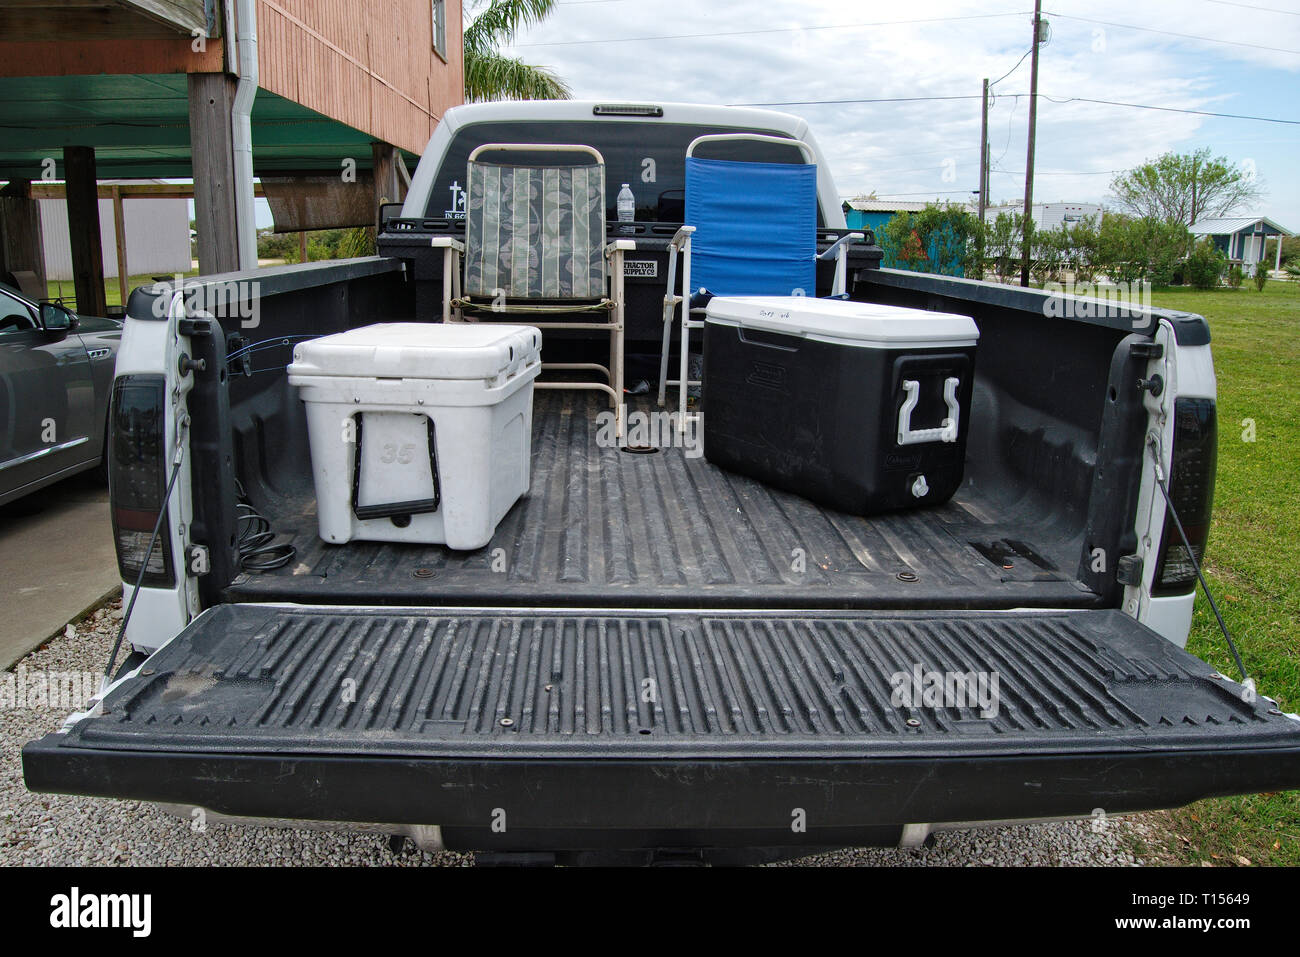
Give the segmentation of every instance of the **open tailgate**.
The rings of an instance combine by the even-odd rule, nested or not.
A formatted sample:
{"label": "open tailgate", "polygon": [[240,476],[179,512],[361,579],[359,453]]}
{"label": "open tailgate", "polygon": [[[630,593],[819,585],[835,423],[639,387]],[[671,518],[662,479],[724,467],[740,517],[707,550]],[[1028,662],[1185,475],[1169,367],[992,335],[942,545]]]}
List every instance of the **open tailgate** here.
{"label": "open tailgate", "polygon": [[[30,789],[200,806],[231,815],[487,828],[504,808],[511,829],[693,830],[754,829],[788,833],[795,808],[805,813],[808,834],[847,840],[881,826],[1110,813],[1179,805],[1201,797],[1300,787],[1300,723],[1265,700],[1246,702],[1237,685],[1117,611],[755,613],[316,608],[228,604],[208,611],[107,696],[104,712],[23,748],[24,775]],[[925,700],[932,675],[996,676],[996,701]]]}

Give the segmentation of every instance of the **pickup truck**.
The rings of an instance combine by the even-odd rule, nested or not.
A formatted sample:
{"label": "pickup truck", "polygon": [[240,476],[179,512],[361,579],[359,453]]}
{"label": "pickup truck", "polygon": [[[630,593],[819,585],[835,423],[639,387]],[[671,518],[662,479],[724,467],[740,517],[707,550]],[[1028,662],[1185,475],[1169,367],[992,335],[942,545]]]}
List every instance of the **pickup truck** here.
{"label": "pickup truck", "polygon": [[[530,489],[477,552],[399,543],[324,544],[318,536],[304,406],[284,373],[296,341],[381,321],[441,321],[444,237],[462,233],[465,159],[481,143],[583,143],[599,149],[609,166],[609,236],[634,239],[627,278],[628,405],[651,410],[655,399],[631,387],[656,375],[670,241],[683,220],[685,147],[698,135],[741,130],[806,141],[818,157],[819,249],[848,232],[830,170],[803,120],[768,111],[686,105],[542,102],[471,105],[448,111],[422,157],[400,214],[385,218],[375,257],[272,268],[137,288],[129,300],[111,413],[111,497],[132,654],[92,707],[23,749],[29,789],[153,802],[214,820],[275,821],[403,834],[421,846],[572,861],[764,861],[850,845],[920,845],[935,831],[1017,820],[1084,818],[1176,806],[1202,798],[1300,787],[1300,718],[1184,651],[1212,506],[1216,456],[1216,388],[1207,321],[1196,315],[883,267],[873,239],[849,247],[847,286],[851,299],[971,316],[980,331],[963,485],[940,506],[866,517],[832,511],[668,447],[646,454],[596,443],[594,422],[605,400],[559,390],[535,395]],[[575,333],[545,337],[544,356],[564,359],[609,342]],[[716,156],[798,163],[798,151],[754,141]],[[635,222],[618,223],[613,196],[623,181],[636,193]],[[996,691],[996,700],[958,700],[928,691],[963,684]],[[1159,484],[1165,482],[1187,536],[1180,537]],[[817,294],[829,295],[834,263],[825,263]],[[280,551],[254,547],[268,527]]]}

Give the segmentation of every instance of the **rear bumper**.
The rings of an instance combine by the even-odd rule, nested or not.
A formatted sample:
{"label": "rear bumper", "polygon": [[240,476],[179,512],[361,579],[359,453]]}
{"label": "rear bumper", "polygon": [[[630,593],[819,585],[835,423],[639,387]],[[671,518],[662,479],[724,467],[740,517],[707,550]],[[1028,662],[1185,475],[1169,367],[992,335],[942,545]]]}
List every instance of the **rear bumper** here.
{"label": "rear bumper", "polygon": [[[600,833],[696,832],[703,844],[727,845],[731,836],[744,843],[834,843],[896,843],[892,835],[908,824],[1093,816],[1099,807],[1107,815],[1182,805],[1201,798],[1300,787],[1300,747],[1093,754],[865,759],[848,757],[795,760],[444,759],[347,755],[213,755],[60,748],[58,734],[28,743],[23,752],[26,781],[31,790],[144,800],[207,808],[227,815],[348,822],[439,825],[446,834],[461,828],[476,835],[475,846],[499,848],[536,843],[536,834],[580,831],[590,835],[590,844],[576,844],[570,833],[565,846],[600,846]],[[791,827],[801,809],[806,832]]]}

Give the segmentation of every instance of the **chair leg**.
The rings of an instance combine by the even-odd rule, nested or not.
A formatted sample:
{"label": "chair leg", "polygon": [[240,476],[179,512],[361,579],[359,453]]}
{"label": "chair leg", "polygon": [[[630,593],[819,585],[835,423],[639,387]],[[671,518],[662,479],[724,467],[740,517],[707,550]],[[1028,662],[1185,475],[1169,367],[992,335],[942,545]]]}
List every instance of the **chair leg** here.
{"label": "chair leg", "polygon": [[679,418],[678,427],[684,434],[686,427],[686,423],[689,383],[689,310],[687,302],[682,302],[682,316],[680,350],[679,397]]}
{"label": "chair leg", "polygon": [[[620,398],[623,394],[621,379],[621,370],[620,366],[622,355],[621,331],[617,328],[611,330],[609,361],[609,383]],[[611,403],[617,412],[617,399]]]}
{"label": "chair leg", "polygon": [[613,350],[615,354],[612,358],[613,387],[617,397],[615,401],[614,409],[616,417],[616,434],[620,443],[624,442],[626,435],[626,408],[624,354],[625,333],[621,322],[615,336],[615,344]]}
{"label": "chair leg", "polygon": [[671,332],[675,309],[676,308],[666,302],[664,314],[662,340],[657,403],[661,407],[665,404],[668,372]]}
{"label": "chair leg", "polygon": [[443,291],[443,299],[442,322],[447,323],[451,321],[451,305],[453,297],[452,282],[453,268],[452,249],[444,247],[442,251]]}

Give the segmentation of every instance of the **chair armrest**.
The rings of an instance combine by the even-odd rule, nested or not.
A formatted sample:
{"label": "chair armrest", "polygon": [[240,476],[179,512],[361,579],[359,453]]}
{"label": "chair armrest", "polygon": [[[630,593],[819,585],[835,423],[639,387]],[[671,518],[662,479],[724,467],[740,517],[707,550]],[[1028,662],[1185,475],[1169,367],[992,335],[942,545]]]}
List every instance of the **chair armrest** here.
{"label": "chair armrest", "polygon": [[607,257],[618,251],[635,251],[637,247],[635,241],[630,239],[618,239],[608,243],[605,247],[605,254]]}
{"label": "chair armrest", "polygon": [[461,254],[465,253],[465,243],[450,236],[435,236],[431,238],[431,246],[434,248],[449,248]]}
{"label": "chair armrest", "polygon": [[679,228],[670,241],[669,246],[670,249],[678,249],[682,247],[686,241],[696,230],[696,226],[684,225]]}
{"label": "chair armrest", "polygon": [[845,245],[864,241],[864,234],[855,232],[849,233],[841,237],[826,250],[818,255],[816,258],[823,260],[829,259],[838,254],[839,250]]}

